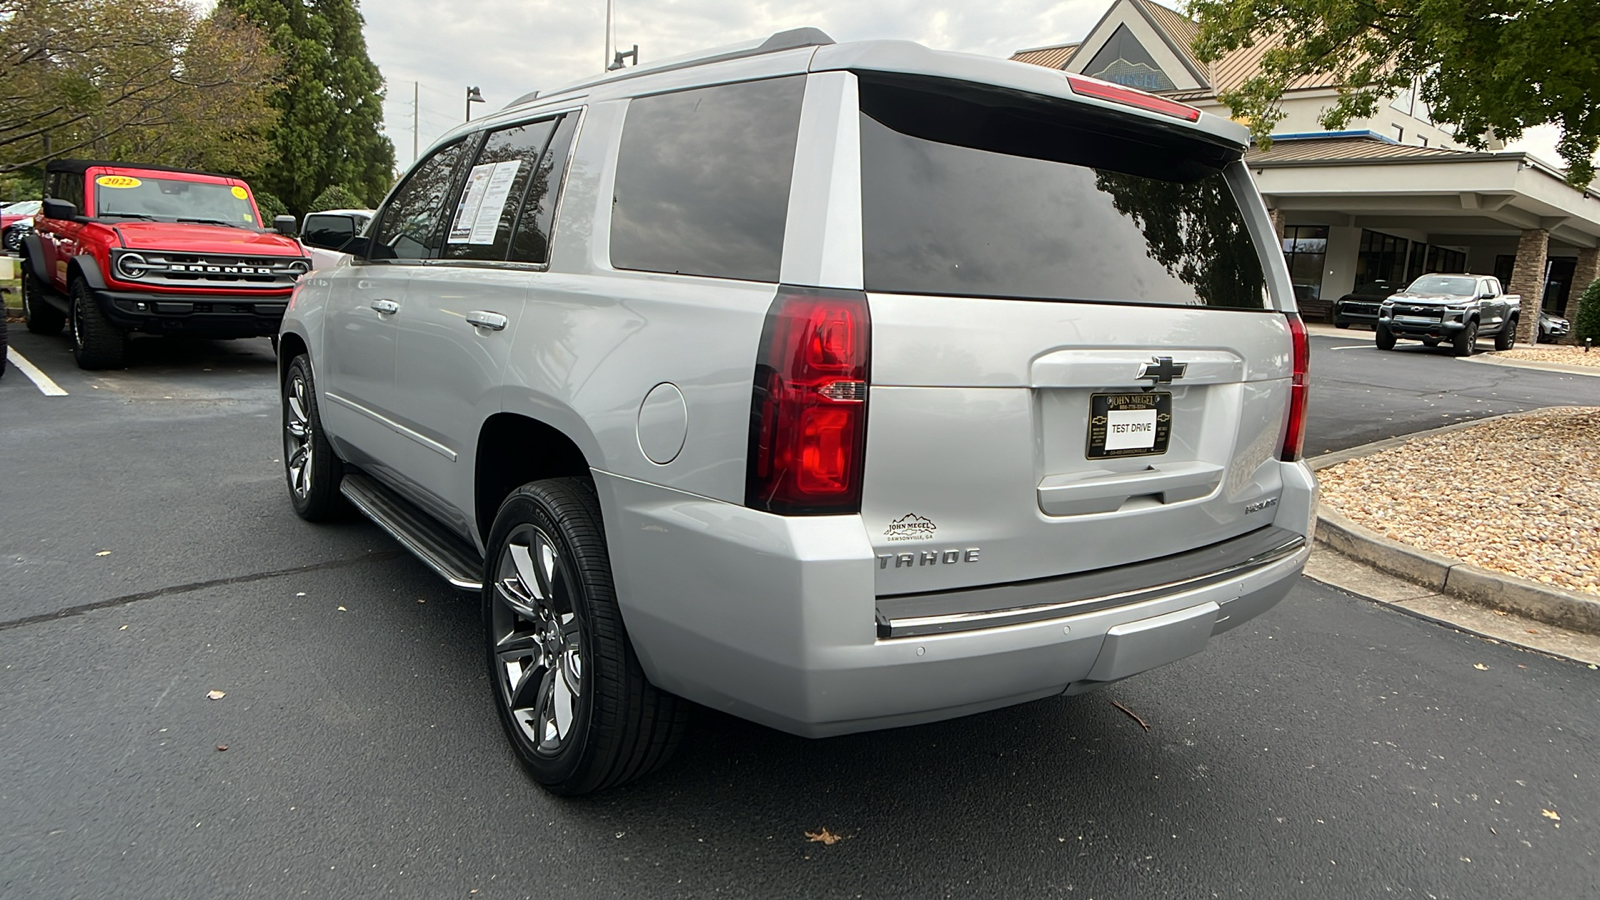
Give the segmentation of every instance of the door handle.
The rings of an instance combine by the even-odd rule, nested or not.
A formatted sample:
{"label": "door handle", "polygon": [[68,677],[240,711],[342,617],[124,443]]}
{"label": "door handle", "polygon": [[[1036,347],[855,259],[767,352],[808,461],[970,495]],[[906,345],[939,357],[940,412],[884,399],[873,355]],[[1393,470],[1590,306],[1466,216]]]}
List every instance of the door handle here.
{"label": "door handle", "polygon": [[464,317],[468,323],[478,328],[482,328],[492,331],[501,331],[507,326],[508,320],[506,316],[492,312],[479,310],[467,313]]}
{"label": "door handle", "polygon": [[376,299],[371,302],[371,308],[383,315],[391,315],[396,313],[400,310],[400,305],[394,301],[386,299]]}

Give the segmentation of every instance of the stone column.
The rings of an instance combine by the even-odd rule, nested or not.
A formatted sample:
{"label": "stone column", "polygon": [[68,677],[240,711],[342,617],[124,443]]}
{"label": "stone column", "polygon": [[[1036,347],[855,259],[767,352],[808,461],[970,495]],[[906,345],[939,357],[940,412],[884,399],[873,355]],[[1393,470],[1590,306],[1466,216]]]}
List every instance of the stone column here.
{"label": "stone column", "polygon": [[1281,245],[1281,243],[1285,235],[1286,223],[1286,214],[1280,209],[1269,209],[1269,216],[1275,233]]}
{"label": "stone column", "polygon": [[[1565,316],[1575,324],[1582,302],[1582,296],[1590,284],[1600,279],[1600,248],[1588,248],[1579,250]],[[1572,342],[1570,335],[1564,342]]]}
{"label": "stone column", "polygon": [[1518,343],[1533,344],[1544,287],[1549,232],[1542,229],[1530,229],[1522,232],[1509,285],[1504,286],[1508,294],[1521,294],[1521,308],[1516,339]]}

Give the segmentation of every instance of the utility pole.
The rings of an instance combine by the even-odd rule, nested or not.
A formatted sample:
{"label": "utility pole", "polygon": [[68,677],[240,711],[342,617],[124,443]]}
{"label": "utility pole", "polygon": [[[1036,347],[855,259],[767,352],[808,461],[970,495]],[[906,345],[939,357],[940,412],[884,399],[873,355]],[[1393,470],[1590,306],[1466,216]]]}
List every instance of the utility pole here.
{"label": "utility pole", "polygon": [[418,135],[419,123],[419,82],[414,81],[413,102],[413,164],[417,160],[419,153]]}

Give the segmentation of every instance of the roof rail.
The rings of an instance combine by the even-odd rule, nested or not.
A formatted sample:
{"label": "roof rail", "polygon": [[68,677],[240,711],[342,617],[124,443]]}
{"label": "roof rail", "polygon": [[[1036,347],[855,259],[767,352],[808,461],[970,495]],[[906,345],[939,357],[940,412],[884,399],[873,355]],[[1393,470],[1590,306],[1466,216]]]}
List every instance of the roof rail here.
{"label": "roof rail", "polygon": [[[598,85],[639,76],[683,69],[736,59],[807,47],[832,45],[836,42],[823,31],[814,27],[802,27],[776,33],[761,42],[749,41],[711,49],[698,53],[671,58],[649,66],[637,66],[571,84],[545,94],[546,98]],[[532,101],[541,94],[536,91],[520,97],[508,104],[507,109]]]}

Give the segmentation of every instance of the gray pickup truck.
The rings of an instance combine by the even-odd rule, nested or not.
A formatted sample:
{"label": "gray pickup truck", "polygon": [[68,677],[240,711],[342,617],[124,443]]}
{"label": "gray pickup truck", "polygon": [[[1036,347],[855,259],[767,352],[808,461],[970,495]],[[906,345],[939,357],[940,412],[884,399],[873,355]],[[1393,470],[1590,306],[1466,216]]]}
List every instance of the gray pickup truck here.
{"label": "gray pickup truck", "polygon": [[1456,356],[1471,356],[1479,336],[1493,336],[1496,350],[1509,350],[1515,342],[1521,299],[1519,295],[1505,295],[1496,277],[1465,274],[1427,274],[1416,279],[1402,292],[1392,295],[1381,304],[1376,329],[1376,346],[1383,350],[1393,349],[1398,338],[1415,339],[1430,347],[1449,341]]}

